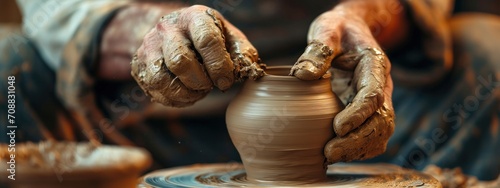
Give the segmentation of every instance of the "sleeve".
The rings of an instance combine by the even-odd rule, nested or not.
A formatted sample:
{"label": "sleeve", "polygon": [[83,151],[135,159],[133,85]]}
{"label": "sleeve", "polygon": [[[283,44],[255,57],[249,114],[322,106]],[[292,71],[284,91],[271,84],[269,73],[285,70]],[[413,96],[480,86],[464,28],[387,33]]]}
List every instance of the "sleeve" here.
{"label": "sleeve", "polygon": [[112,16],[118,9],[130,3],[130,0],[122,0],[118,1],[112,0],[16,0],[19,6],[23,15],[23,32],[33,43],[48,66],[56,72],[56,92],[58,96],[67,107],[78,108],[85,97],[91,93],[93,84],[93,77],[88,68],[97,56],[101,30],[103,26]]}
{"label": "sleeve", "polygon": [[447,22],[451,15],[454,0],[403,0],[403,4],[407,7],[408,12],[408,16],[416,28],[410,43],[412,47],[405,49],[405,53],[402,53],[391,59],[393,62],[392,76],[398,81],[405,85],[414,86],[428,86],[438,84],[449,72],[453,65],[453,60],[451,34]]}

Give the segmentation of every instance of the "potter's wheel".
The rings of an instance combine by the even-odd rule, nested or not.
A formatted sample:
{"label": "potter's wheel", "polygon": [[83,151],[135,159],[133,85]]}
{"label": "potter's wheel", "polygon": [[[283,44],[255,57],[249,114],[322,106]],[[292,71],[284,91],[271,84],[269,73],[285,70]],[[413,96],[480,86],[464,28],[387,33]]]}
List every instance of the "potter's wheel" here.
{"label": "potter's wheel", "polygon": [[[436,187],[441,187],[440,183],[435,179],[428,175],[416,171],[404,169],[394,165],[384,164],[336,164],[328,166],[328,179],[324,182],[303,185],[279,184],[272,184],[275,186],[298,187],[330,187],[334,186],[341,187]],[[233,187],[259,187],[272,186],[264,182],[253,182],[246,179],[246,175],[243,166],[238,163],[229,163],[225,164],[216,164],[196,165],[166,169],[153,172],[141,177],[139,187]]]}

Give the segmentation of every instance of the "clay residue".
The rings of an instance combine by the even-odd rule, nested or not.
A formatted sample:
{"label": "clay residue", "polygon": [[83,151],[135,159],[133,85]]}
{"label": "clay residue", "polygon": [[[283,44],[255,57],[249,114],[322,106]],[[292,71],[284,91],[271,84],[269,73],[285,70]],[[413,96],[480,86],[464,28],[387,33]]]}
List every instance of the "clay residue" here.
{"label": "clay residue", "polygon": [[350,68],[355,73],[351,83],[346,86],[353,88],[344,91],[341,95],[346,96],[354,96],[353,100],[347,104],[346,108],[335,117],[333,124],[336,135],[325,147],[325,153],[329,163],[344,162],[369,159],[385,152],[387,143],[394,130],[394,112],[391,99],[392,91],[392,81],[390,78],[390,65],[383,52],[375,48],[366,48],[356,52],[348,52],[344,60],[353,61],[356,66]]}
{"label": "clay residue", "polygon": [[[81,158],[88,157],[97,147],[89,143],[89,144],[80,145],[78,149],[78,143],[68,142],[56,142],[46,141],[48,142],[32,143],[30,142],[16,145],[15,159],[17,163],[29,166],[30,168],[49,169],[53,169],[68,168],[73,167],[76,163],[77,158]],[[9,159],[11,154],[7,149],[8,145],[0,145],[0,159]]]}
{"label": "clay residue", "polygon": [[[15,151],[15,155],[16,167],[27,169],[23,172],[29,174],[36,171],[38,172],[53,171],[68,172],[72,171],[76,172],[80,170],[89,169],[100,169],[109,172],[127,172],[134,173],[144,169],[149,166],[150,162],[149,154],[143,149],[132,147],[123,147],[100,145],[96,145],[92,143],[84,142],[64,142],[45,141],[37,143],[25,142],[27,143],[16,144]],[[9,160],[12,153],[8,151],[8,145],[4,144],[0,144],[0,162],[4,164]]]}
{"label": "clay residue", "polygon": [[256,80],[260,78],[265,75],[264,69],[265,70],[267,65],[256,62],[253,62],[250,58],[243,56],[245,55],[238,54],[237,57],[233,59],[235,66],[234,74],[238,81],[242,81],[247,78],[249,78],[253,80]]}
{"label": "clay residue", "polygon": [[132,75],[136,80],[145,93],[147,95],[151,97],[151,101],[160,103],[167,106],[180,107],[190,106],[208,94],[209,90],[191,90],[184,85],[178,77],[168,70],[163,62],[162,58],[152,63],[139,60],[135,55],[131,63],[132,71]]}
{"label": "clay residue", "polygon": [[289,75],[295,76],[300,79],[305,80],[313,80],[321,78],[327,71],[330,67],[331,62],[333,59],[333,50],[328,46],[318,41],[312,41],[306,48],[305,52],[300,56],[298,60],[292,68]]}
{"label": "clay residue", "polygon": [[180,25],[184,24],[188,27],[185,27],[188,37],[192,42],[194,47],[202,59],[201,61],[214,85],[223,91],[230,88],[234,81],[234,76],[231,74],[234,67],[229,54],[225,46],[225,32],[222,21],[218,12],[213,9],[202,6],[192,6],[187,8],[183,15],[181,20],[178,22]]}
{"label": "clay residue", "polygon": [[384,102],[390,104],[386,104],[386,110],[380,111],[382,117],[389,117],[388,112],[393,112],[391,101],[392,85],[388,81],[390,65],[385,56],[386,55],[376,48],[367,48],[355,53],[358,54],[354,56],[353,61],[357,62],[356,68],[354,68],[353,88],[352,93],[355,96],[351,102],[344,111],[339,114],[334,123],[334,129],[337,135],[343,136],[362,125],[372,114],[384,105]]}
{"label": "clay residue", "polygon": [[479,181],[476,177],[470,176],[465,175],[460,168],[446,169],[440,168],[434,165],[429,165],[422,171],[425,173],[431,175],[435,178],[442,184],[443,188],[461,188],[476,187],[493,188],[493,187],[497,188],[500,184],[500,176],[495,180],[487,182]]}
{"label": "clay residue", "polygon": [[235,68],[233,72],[235,77],[238,81],[242,81],[247,78],[254,80],[258,79],[265,75],[264,71],[266,66],[265,64],[262,64],[257,51],[254,46],[250,43],[244,34],[231,24],[227,21],[225,25],[226,31],[226,45],[230,52],[231,57]]}
{"label": "clay residue", "polygon": [[229,42],[225,45],[229,45],[229,49],[231,49],[231,55],[235,68],[233,72],[235,77],[238,81],[242,81],[248,78],[253,79],[251,80],[256,80],[260,78],[265,75],[264,69],[266,69],[266,65],[261,63],[261,59],[258,56],[258,54],[254,47],[244,38],[239,38],[245,36],[236,36],[238,32],[229,32],[228,35]]}
{"label": "clay residue", "polygon": [[228,22],[216,10],[203,6],[195,5],[177,11],[163,17],[157,25],[145,36],[144,41],[131,62],[132,75],[146,94],[150,96],[154,102],[159,102],[166,106],[181,107],[190,106],[207,95],[214,86],[224,91],[230,88],[235,81],[247,78],[258,79],[264,75],[263,67],[259,63],[257,51],[240,31]]}
{"label": "clay residue", "polygon": [[327,143],[325,147],[324,152],[329,164],[340,162],[347,162],[357,160],[365,160],[379,155],[385,152],[387,143],[394,130],[394,116],[393,111],[388,110],[388,106],[384,106],[378,110],[370,117],[366,121],[363,125],[342,137],[338,136],[338,135]]}
{"label": "clay residue", "polygon": [[147,174],[139,185],[139,187],[155,187],[159,185],[166,187],[186,186],[193,187],[322,187],[326,188],[335,187],[411,187],[430,187],[437,188],[441,187],[438,181],[429,175],[412,170],[404,169],[394,165],[384,164],[347,164],[333,165],[329,166],[326,181],[309,183],[297,181],[295,182],[262,181],[252,181],[248,179],[246,174],[241,165],[236,168],[228,169],[228,164],[205,164],[203,165],[195,165],[162,170]]}

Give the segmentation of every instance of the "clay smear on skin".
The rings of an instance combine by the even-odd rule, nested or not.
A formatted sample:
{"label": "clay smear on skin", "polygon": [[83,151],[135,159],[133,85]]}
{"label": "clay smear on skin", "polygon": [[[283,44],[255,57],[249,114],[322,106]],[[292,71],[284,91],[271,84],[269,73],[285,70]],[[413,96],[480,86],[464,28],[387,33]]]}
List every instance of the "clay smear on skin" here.
{"label": "clay smear on skin", "polygon": [[332,49],[326,45],[322,43],[317,41],[312,41],[306,48],[305,53],[300,56],[298,60],[292,68],[289,74],[304,80],[315,80],[320,78],[327,72],[330,67],[330,64],[334,58]]}
{"label": "clay smear on skin", "polygon": [[[163,30],[167,28],[178,32],[173,34],[186,37],[173,37],[169,35],[162,36],[161,32],[152,30],[159,33],[159,40],[164,39],[176,43],[171,45],[163,45],[162,56],[152,62],[147,62],[143,59],[147,52],[145,46],[155,46],[153,40],[147,40],[143,46],[144,50],[139,49],[138,53],[131,62],[132,74],[146,94],[152,97],[152,101],[158,102],[167,106],[180,107],[190,106],[208,94],[214,85],[223,91],[229,88],[235,80],[240,81],[246,78],[257,79],[264,75],[263,68],[258,63],[259,59],[256,51],[246,39],[242,33],[231,25],[226,23],[217,12],[211,9],[202,10],[202,7],[189,7],[198,13],[193,17],[183,14],[182,11],[174,12],[162,18],[156,29]],[[212,20],[214,24],[199,28],[194,20]],[[213,44],[223,48],[212,48]],[[229,55],[227,48],[231,51]]]}

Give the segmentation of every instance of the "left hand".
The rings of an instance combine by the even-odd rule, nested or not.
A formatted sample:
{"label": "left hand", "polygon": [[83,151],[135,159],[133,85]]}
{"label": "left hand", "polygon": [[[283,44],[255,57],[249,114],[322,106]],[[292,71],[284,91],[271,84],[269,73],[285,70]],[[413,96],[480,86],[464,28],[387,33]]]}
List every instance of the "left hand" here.
{"label": "left hand", "polygon": [[333,125],[336,136],[325,145],[324,153],[329,163],[368,159],[378,155],[384,152],[389,138],[394,130],[394,112],[391,99],[393,88],[390,72],[391,64],[370,31],[369,27],[359,16],[346,16],[345,12],[338,11],[334,9],[319,16],[311,25],[308,36],[309,45],[293,67],[290,74],[304,80],[319,79],[332,66],[334,70],[333,75],[333,81],[334,91],[341,99],[347,105],[345,109],[338,113],[334,119]]}

